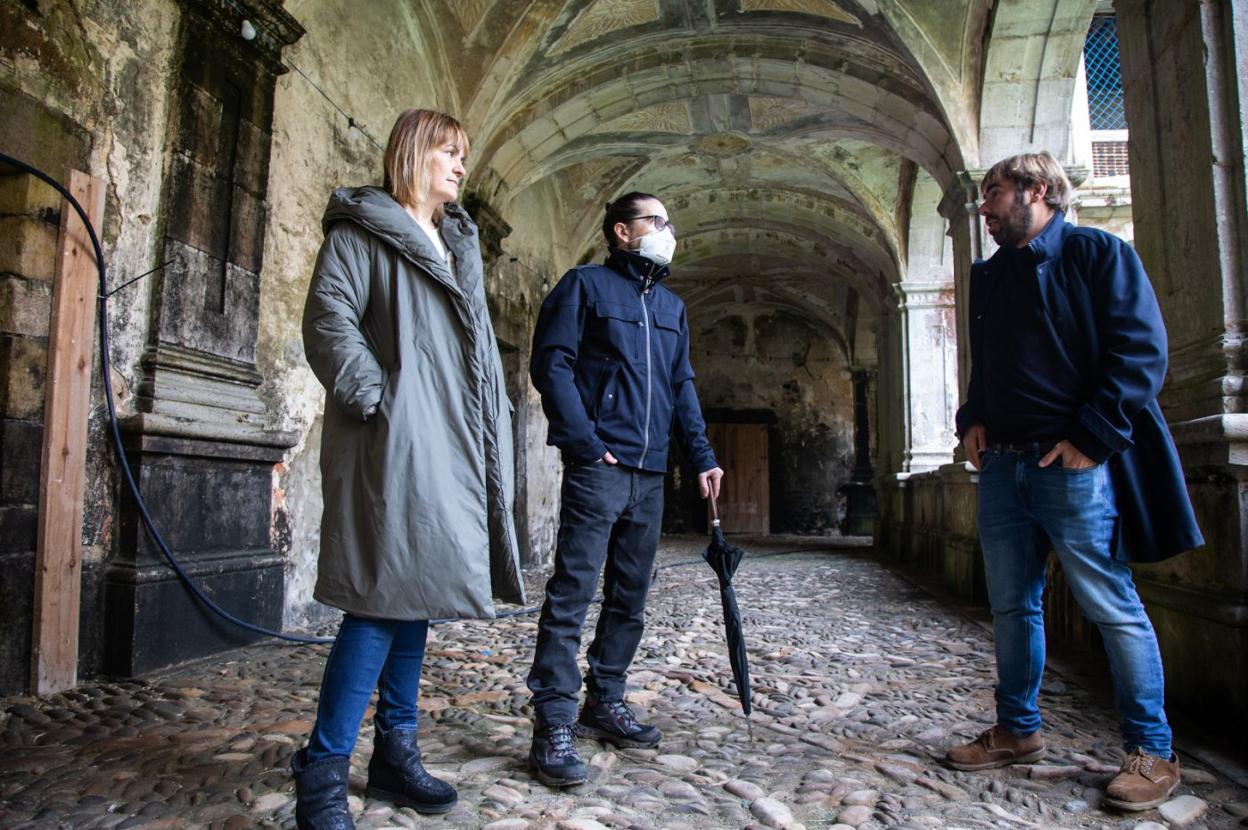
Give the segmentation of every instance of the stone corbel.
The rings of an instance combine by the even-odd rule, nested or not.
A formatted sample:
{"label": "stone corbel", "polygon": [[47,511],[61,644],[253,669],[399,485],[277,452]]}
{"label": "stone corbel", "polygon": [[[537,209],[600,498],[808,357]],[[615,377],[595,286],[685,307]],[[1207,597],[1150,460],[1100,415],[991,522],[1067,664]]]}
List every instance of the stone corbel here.
{"label": "stone corbel", "polygon": [[512,227],[502,218],[501,214],[476,192],[465,197],[463,205],[478,226],[481,252],[483,263],[488,267],[503,254],[501,243],[512,232]]}
{"label": "stone corbel", "polygon": [[[306,31],[292,15],[283,8],[280,0],[181,0],[182,5],[227,35],[227,42],[236,42],[239,50],[247,49],[258,55],[266,69],[274,75],[284,74],[288,70],[282,59],[282,49],[297,42]],[[242,33],[243,20],[251,22],[254,35],[249,42]]]}

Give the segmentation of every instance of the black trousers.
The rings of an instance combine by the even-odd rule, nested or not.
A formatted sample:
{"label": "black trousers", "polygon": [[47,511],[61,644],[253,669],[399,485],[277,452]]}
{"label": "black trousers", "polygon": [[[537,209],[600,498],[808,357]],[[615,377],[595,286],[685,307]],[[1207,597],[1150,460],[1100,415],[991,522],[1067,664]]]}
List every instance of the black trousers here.
{"label": "black trousers", "polygon": [[603,573],[603,602],[594,638],[588,651],[587,692],[601,699],[623,698],[627,672],[643,633],[645,604],[660,533],[663,508],[663,474],[598,463],[565,466],[554,573],[547,584],[545,600],[541,612],[534,663],[527,679],[537,717],[546,723],[571,722],[576,718],[582,679],[577,660],[585,617],[596,590],[599,574]]}

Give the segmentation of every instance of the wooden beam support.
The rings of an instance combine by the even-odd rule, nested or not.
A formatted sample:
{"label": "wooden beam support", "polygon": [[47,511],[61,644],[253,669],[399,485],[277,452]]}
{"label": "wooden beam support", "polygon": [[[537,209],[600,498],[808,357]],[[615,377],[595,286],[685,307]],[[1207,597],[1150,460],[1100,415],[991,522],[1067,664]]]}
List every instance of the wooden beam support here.
{"label": "wooden beam support", "polygon": [[[31,691],[37,694],[48,694],[74,687],[77,680],[83,510],[87,432],[90,401],[98,275],[91,240],[77,213],[67,201],[63,202],[49,333],[49,352],[44,415],[44,430],[39,497],[32,649]],[[83,206],[98,234],[101,223],[105,193],[103,181],[76,170],[71,172],[68,189]]]}

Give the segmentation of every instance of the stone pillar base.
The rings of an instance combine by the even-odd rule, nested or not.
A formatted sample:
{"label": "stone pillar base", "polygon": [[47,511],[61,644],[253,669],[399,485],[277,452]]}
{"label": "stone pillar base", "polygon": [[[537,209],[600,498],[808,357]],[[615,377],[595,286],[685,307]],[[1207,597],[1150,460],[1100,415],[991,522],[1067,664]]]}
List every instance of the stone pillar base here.
{"label": "stone pillar base", "polygon": [[[262,637],[226,621],[199,603],[170,567],[157,565],[143,566],[111,565],[105,572],[104,602],[109,639],[104,648],[107,673],[132,677],[171,665],[258,642]],[[283,611],[284,577],[281,557],[270,551],[237,552],[214,560],[183,563],[200,589],[228,612],[245,621],[273,630],[281,630]]]}
{"label": "stone pillar base", "polygon": [[986,603],[982,561],[979,551],[976,524],[976,475],[962,463],[948,463],[935,470],[918,473],[901,474],[878,481],[882,507],[877,547],[883,555],[937,579],[957,596],[974,603]]}
{"label": "stone pillar base", "polygon": [[[155,524],[179,562],[207,595],[236,617],[268,629],[280,630],[283,617],[284,577],[282,556],[274,550],[270,539],[273,465],[280,460],[291,435],[253,430],[247,443],[195,434],[173,435],[179,424],[172,419],[146,414],[127,420],[125,438],[134,475]],[[220,618],[198,601],[179,579],[145,529],[129,492],[122,492],[118,554],[105,571],[103,592],[107,622],[106,671],[131,676],[256,641],[260,637]],[[187,432],[203,431],[203,424],[191,423]]]}
{"label": "stone pillar base", "polygon": [[871,482],[849,481],[839,489],[846,499],[846,513],[840,524],[841,534],[848,536],[871,536],[875,531],[875,526],[878,515],[875,490]]}

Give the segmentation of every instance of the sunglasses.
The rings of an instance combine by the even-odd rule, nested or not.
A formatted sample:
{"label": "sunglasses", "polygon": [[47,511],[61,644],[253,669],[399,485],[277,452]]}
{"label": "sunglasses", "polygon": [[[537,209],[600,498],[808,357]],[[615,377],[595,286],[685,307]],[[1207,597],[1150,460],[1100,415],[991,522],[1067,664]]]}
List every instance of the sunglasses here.
{"label": "sunglasses", "polygon": [[660,215],[644,215],[630,218],[628,221],[636,221],[646,219],[652,219],[654,226],[657,231],[662,231],[665,229],[670,229],[674,237],[676,234],[676,226],[672,221]]}

